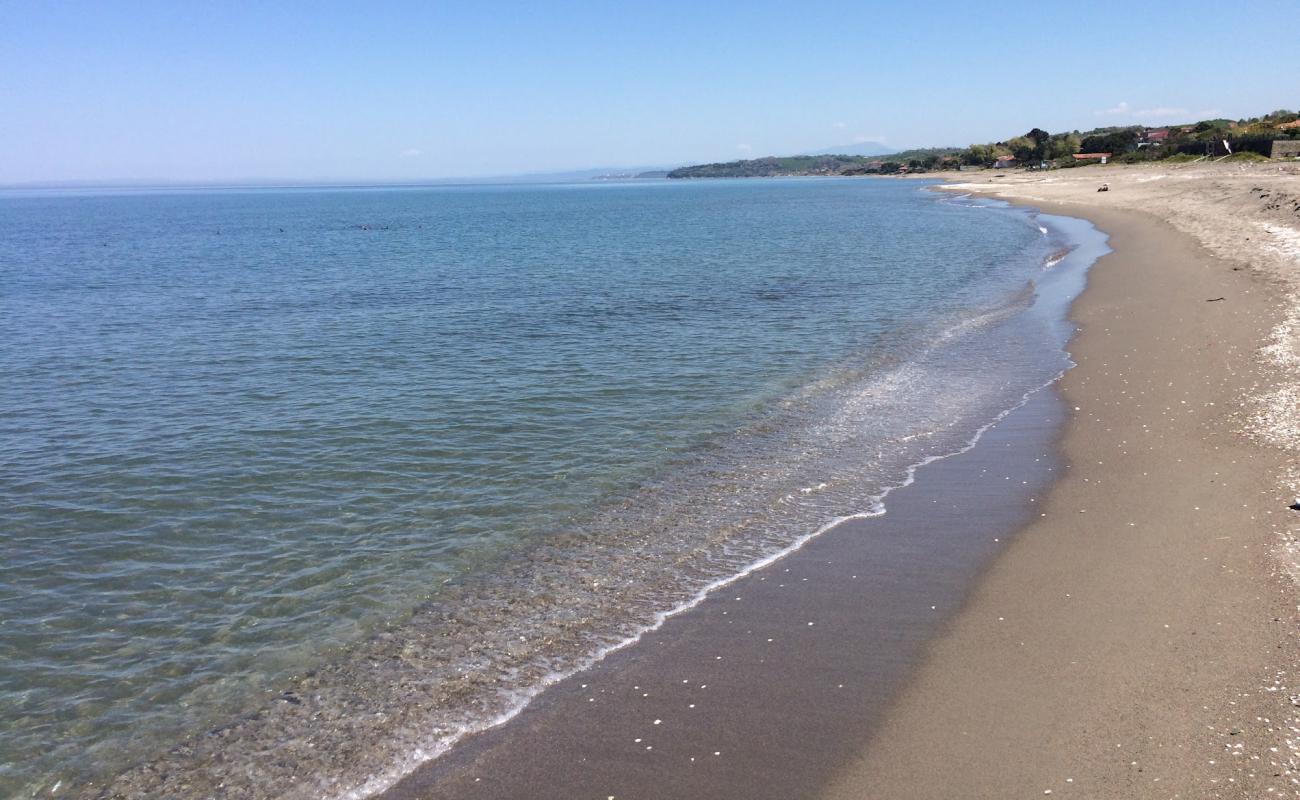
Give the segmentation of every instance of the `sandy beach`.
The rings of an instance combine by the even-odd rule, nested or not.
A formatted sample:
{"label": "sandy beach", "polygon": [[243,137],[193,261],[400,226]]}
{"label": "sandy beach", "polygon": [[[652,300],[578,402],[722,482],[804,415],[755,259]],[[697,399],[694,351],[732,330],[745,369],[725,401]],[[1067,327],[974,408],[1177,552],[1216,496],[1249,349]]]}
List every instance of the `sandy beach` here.
{"label": "sandy beach", "polygon": [[1295,290],[1300,274],[1296,168],[1267,165],[1245,169],[1224,167],[1091,169],[1040,176],[1024,173],[952,186],[1089,218],[1110,234],[1115,253],[1096,264],[1074,314],[1082,330],[1071,348],[1079,365],[1061,383],[1070,416],[1061,447],[1068,466],[1040,514],[990,570],[952,626],[929,648],[924,664],[865,749],[822,796],[827,798],[944,797],[1264,797],[1297,795],[1296,593],[1292,544],[1300,515],[1287,507],[1295,495],[1296,425],[1294,354]]}

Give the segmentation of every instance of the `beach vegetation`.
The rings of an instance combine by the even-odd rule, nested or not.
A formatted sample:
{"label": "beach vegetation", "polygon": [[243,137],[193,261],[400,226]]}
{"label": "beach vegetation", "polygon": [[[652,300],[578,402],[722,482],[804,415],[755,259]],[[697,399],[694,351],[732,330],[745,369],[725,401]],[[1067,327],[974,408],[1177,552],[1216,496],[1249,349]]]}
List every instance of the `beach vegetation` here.
{"label": "beach vegetation", "polygon": [[1254,162],[1269,161],[1269,157],[1259,153],[1247,150],[1235,153],[1225,157],[1221,160],[1228,162]]}
{"label": "beach vegetation", "polygon": [[1164,160],[1169,154],[1167,149],[1156,147],[1136,149],[1132,151],[1114,155],[1111,160],[1115,163],[1144,163],[1153,161]]}

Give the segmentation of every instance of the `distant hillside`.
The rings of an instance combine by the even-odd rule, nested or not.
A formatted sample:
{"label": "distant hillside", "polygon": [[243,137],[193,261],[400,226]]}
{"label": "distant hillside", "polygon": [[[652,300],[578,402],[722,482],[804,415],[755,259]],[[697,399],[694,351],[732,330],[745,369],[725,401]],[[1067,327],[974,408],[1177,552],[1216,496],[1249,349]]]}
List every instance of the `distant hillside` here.
{"label": "distant hillside", "polygon": [[774,157],[690,166],[676,169],[668,173],[668,178],[715,178],[858,175],[928,169],[954,157],[960,151],[956,148],[926,148],[879,155],[875,157],[841,154]]}
{"label": "distant hillside", "polygon": [[623,180],[648,177],[655,177],[657,173],[664,173],[672,168],[660,165],[642,165],[644,166],[609,167],[511,175],[503,175],[498,178],[478,179],[472,182],[550,183],[575,182],[594,180]]}
{"label": "distant hillside", "polygon": [[872,159],[862,156],[820,155],[801,155],[784,157],[773,157],[689,166],[670,171],[667,176],[672,179],[693,178],[758,177],[824,175],[838,175],[851,168],[865,168]]}
{"label": "distant hillside", "polygon": [[608,172],[592,176],[588,179],[596,181],[619,181],[632,180],[659,179],[666,178],[668,174],[668,169],[654,169],[656,170],[636,171]]}
{"label": "distant hillside", "polygon": [[946,157],[953,156],[959,153],[964,148],[954,147],[932,147],[928,148],[917,148],[889,153],[885,160],[907,165],[914,161],[925,161],[933,158],[941,160]]}
{"label": "distant hillside", "polygon": [[879,156],[892,154],[895,150],[881,143],[868,141],[852,144],[838,146],[812,152],[807,154],[816,156],[825,155]]}

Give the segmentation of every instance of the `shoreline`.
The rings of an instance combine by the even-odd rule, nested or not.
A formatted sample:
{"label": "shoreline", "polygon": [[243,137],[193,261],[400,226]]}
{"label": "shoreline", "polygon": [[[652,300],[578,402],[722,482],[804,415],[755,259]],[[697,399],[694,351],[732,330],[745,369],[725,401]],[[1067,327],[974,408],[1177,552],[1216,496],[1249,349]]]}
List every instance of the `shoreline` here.
{"label": "shoreline", "polygon": [[[1056,469],[1052,453],[1063,417],[1056,376],[981,428],[967,447],[915,466],[911,478],[891,491],[886,516],[842,519],[801,540],[800,544],[735,576],[582,671],[556,681],[503,724],[467,736],[450,751],[416,768],[378,797],[393,800],[413,798],[627,796],[733,796],[782,798],[801,794],[824,779],[858,742],[866,740],[897,687],[905,683],[924,643],[939,630],[1013,532],[1026,523]],[[1105,240],[1093,231],[1072,242],[1067,252],[1080,261],[1039,289],[1047,294],[1073,296]],[[812,687],[793,688],[808,670],[821,674],[848,669],[829,702]],[[776,775],[763,751],[773,747],[796,758],[800,752],[818,752],[813,765],[784,762]],[[817,625],[832,638],[809,641],[794,651],[775,643],[808,636]],[[747,648],[761,626],[773,635],[756,652]],[[850,679],[864,690],[847,705],[842,696]],[[704,763],[714,746],[731,757],[727,763]],[[708,689],[709,712],[698,710],[696,689]],[[796,587],[781,583],[791,571],[804,573]],[[679,685],[661,680],[666,675],[691,675]],[[680,728],[682,708],[699,720]],[[802,694],[801,704],[790,704],[790,691]],[[715,670],[724,659],[736,673]],[[719,713],[730,719],[727,725],[714,724]],[[747,732],[762,730],[757,746]],[[746,625],[744,636],[735,636],[735,625]],[[772,593],[770,580],[787,591]]]}
{"label": "shoreline", "polygon": [[942,628],[967,591],[1020,525],[1026,524],[1059,467],[1052,446],[1066,411],[1050,383],[990,426],[970,448],[926,464],[916,480],[891,492],[888,512],[882,516],[840,521],[794,550],[734,580],[627,647],[549,687],[507,723],[466,737],[440,758],[425,763],[377,797],[389,800],[448,798],[697,797],[789,798],[819,784],[868,737],[897,689],[906,682],[926,641]]}
{"label": "shoreline", "polygon": [[[237,728],[227,728],[212,732],[194,745],[192,750],[186,744],[186,749],[178,748],[173,752],[177,757],[170,760],[171,764],[179,768],[169,768],[168,762],[146,763],[138,770],[111,785],[104,796],[136,796],[142,793],[149,794],[148,787],[154,785],[169,785],[181,787],[186,791],[214,777],[219,778],[228,753],[237,757],[239,752],[235,746],[240,743],[239,737],[242,732]],[[314,775],[315,770],[310,767],[304,770],[300,767],[284,777],[288,780],[279,784],[283,787],[291,787],[291,791],[298,793],[311,791],[313,785],[323,791],[344,796],[359,796],[363,793],[369,795],[376,787],[375,783],[355,788],[330,779],[336,773],[326,769]],[[1050,308],[1046,313],[1037,315],[1043,319],[1060,320],[1059,325],[1064,325],[1064,307],[1070,296],[1062,293],[1070,283],[1077,279],[1069,276],[1079,273],[1080,269],[1063,269],[1050,273],[1047,284],[1057,287],[1051,291],[1052,296],[1060,299],[1055,302],[1041,304],[1040,308]],[[315,718],[316,698],[310,696],[304,691],[286,693],[283,707],[277,704],[274,709],[279,712],[311,714]],[[1053,372],[1050,378],[1044,373],[1041,378],[1049,383],[1059,377],[1057,361],[1064,360],[1063,351],[1057,350],[1048,363],[1052,365]],[[290,740],[286,749],[282,751],[284,759],[281,763],[293,764],[289,757],[300,745],[299,740]],[[432,750],[422,742],[416,742],[426,748],[422,754],[418,749],[411,751],[414,759],[425,760]],[[503,722],[495,713],[482,715],[488,726],[493,727]],[[187,760],[204,772],[194,771],[196,780],[185,778],[189,774],[183,761]],[[333,756],[337,763],[347,764],[347,749]],[[1053,334],[1050,340],[1056,348],[1063,344],[1064,337]],[[939,441],[943,441],[945,449],[949,444],[958,444],[957,437],[942,437]],[[228,792],[230,785],[211,780],[209,785],[216,788],[225,788]],[[1038,341],[1038,335],[1025,333],[1020,337],[1026,341]],[[998,349],[1006,358],[1011,354],[1020,352],[1017,348],[1013,347],[1008,350]],[[913,469],[924,465],[931,460],[927,459],[914,465]],[[277,782],[263,781],[262,785],[268,787],[274,786]],[[730,576],[726,583],[731,584],[737,576]],[[556,678],[553,674],[545,683],[550,683]],[[904,587],[904,591],[918,591],[914,588]],[[698,598],[686,605],[693,606],[698,602]],[[223,744],[232,743],[223,753]],[[750,572],[755,568],[751,565],[744,573]],[[958,566],[963,568],[972,566],[964,563]],[[1039,380],[1040,376],[1035,371],[1035,381]],[[764,559],[762,563],[769,563],[772,559]],[[967,432],[964,428],[961,433],[962,438]],[[920,564],[924,566],[924,552]],[[1091,226],[1084,224],[1083,228],[1091,229]],[[308,701],[295,703],[294,699]],[[946,603],[945,608],[951,607],[952,603]],[[1011,212],[1016,216],[1020,216],[1020,212]],[[313,743],[309,742],[304,746],[311,747]],[[970,581],[963,580],[963,587]],[[934,615],[928,613],[923,616],[930,617]],[[569,671],[565,669],[564,674],[569,675]],[[514,714],[516,710],[511,710],[510,715]],[[1077,264],[1085,263],[1081,259]],[[1021,400],[1012,405],[1020,404]],[[904,485],[911,482],[910,478]],[[356,711],[364,712],[363,708]],[[1059,331],[1059,326],[1053,329]],[[1012,400],[1009,395],[1006,400]],[[964,449],[970,449],[967,444]],[[951,457],[951,450],[948,456],[942,457]],[[891,497],[891,511],[893,510]],[[1080,275],[1077,280],[1082,280]]]}
{"label": "shoreline", "polygon": [[1071,315],[1081,326],[1069,349],[1079,365],[1059,383],[1071,413],[1060,444],[1068,466],[1046,499],[1041,517],[1023,529],[978,585],[949,628],[929,645],[924,663],[899,695],[877,734],[819,796],[824,798],[1077,796],[1081,797],[1296,796],[1299,750],[1290,735],[1298,722],[1290,674],[1300,652],[1295,640],[1296,589],[1277,547],[1292,521],[1279,485],[1287,453],[1248,438],[1251,397],[1274,380],[1257,356],[1288,303],[1270,296],[1276,278],[1226,263],[1167,220],[1081,201],[1050,202],[1026,189],[984,193],[968,185],[958,188],[1086,218],[1110,234],[1114,253],[1098,261]]}

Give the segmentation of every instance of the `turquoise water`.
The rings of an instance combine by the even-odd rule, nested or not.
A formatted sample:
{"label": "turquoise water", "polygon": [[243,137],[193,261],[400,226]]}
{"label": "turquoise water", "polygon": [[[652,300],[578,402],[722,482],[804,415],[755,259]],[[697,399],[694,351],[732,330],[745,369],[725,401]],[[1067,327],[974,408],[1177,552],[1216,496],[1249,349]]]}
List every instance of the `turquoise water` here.
{"label": "turquoise water", "polygon": [[[770,180],[597,185],[0,194],[0,796],[39,794],[110,777],[214,726],[229,732],[217,747],[235,762],[269,745],[323,777],[304,797],[356,790],[392,764],[428,757],[456,736],[517,706],[547,680],[630,635],[711,583],[845,515],[879,512],[879,497],[924,459],[949,452],[1067,364],[1058,302],[1047,313],[1034,303],[1049,257],[1068,242],[1031,212],[944,198],[906,181]],[[177,773],[202,773],[187,784],[249,781],[247,796],[276,796],[277,767],[248,756],[238,778],[168,755]]]}

